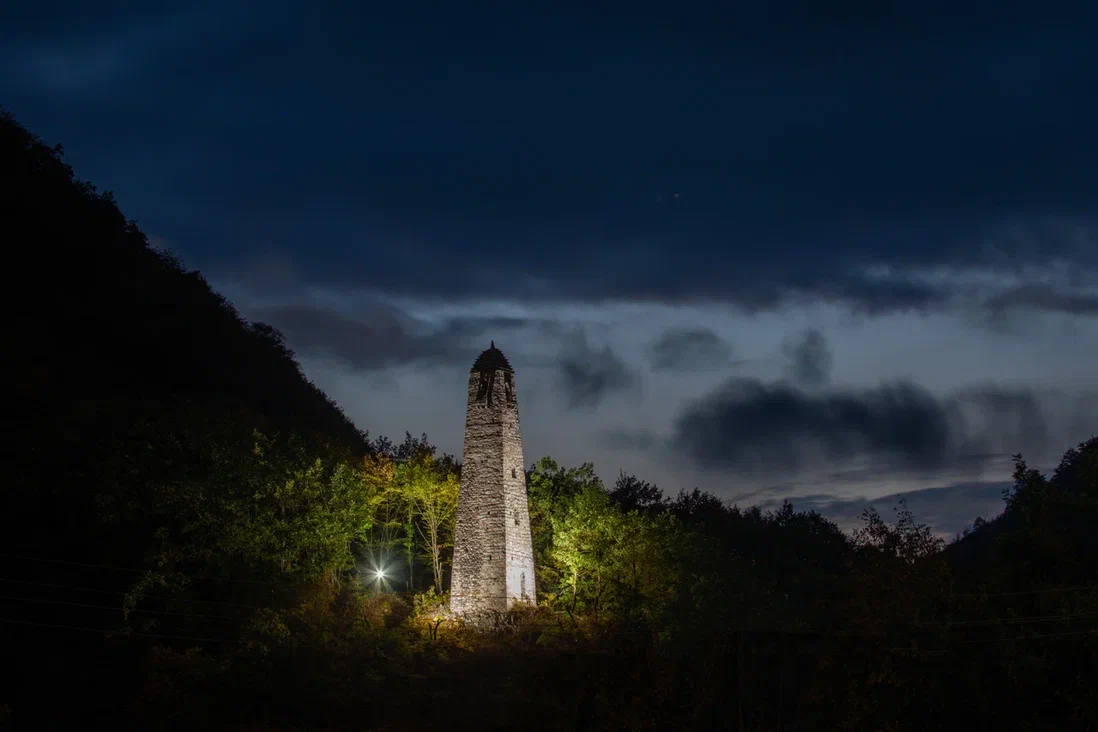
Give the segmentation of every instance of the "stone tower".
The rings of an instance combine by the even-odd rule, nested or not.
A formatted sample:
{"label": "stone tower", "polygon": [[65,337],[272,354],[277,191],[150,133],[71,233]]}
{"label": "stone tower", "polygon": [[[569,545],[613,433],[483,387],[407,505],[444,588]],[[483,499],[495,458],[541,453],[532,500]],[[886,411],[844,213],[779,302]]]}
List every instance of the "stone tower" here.
{"label": "stone tower", "polygon": [[536,603],[533,551],[513,369],[502,352],[492,343],[489,349],[481,353],[471,369],[468,384],[468,401],[459,499],[456,521],[450,607],[453,612],[468,615],[507,610],[517,603]]}

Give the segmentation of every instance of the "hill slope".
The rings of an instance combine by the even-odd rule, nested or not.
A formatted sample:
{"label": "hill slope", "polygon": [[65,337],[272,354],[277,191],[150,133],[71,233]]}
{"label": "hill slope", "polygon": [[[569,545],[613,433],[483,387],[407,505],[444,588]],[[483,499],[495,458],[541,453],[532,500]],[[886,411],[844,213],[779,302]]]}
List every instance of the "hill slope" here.
{"label": "hill slope", "polygon": [[51,148],[0,110],[0,165],[10,266],[6,289],[10,313],[7,349],[12,376],[8,405],[15,459],[15,482],[0,501],[5,543],[15,546],[29,542],[40,547],[79,543],[95,507],[91,502],[97,482],[118,478],[107,467],[123,444],[133,452],[135,424],[173,422],[179,435],[197,418],[208,420],[231,414],[233,422],[275,431],[292,431],[315,438],[328,449],[362,451],[363,435],[330,399],[305,377],[278,332],[266,325],[248,322],[195,271],[186,271],[175,257],[151,248],[145,235],[120,212],[112,197],[75,178],[59,147]]}

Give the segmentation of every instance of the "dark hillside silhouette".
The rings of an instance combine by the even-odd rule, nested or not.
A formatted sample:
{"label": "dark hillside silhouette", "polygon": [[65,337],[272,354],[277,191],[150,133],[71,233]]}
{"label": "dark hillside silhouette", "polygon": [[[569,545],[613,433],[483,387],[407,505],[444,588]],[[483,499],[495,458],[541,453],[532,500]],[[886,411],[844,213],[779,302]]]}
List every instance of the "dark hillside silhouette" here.
{"label": "dark hillside silhouette", "polygon": [[[1095,581],[1098,576],[1098,534],[1093,530],[1098,524],[1098,436],[1067,450],[1050,478],[1029,466],[1020,455],[1015,456],[1014,484],[1004,497],[1006,504],[1004,512],[991,521],[981,521],[945,550],[956,568],[971,573],[973,581],[995,582],[998,589],[1024,589],[1037,585],[1076,584]],[[989,576],[988,567],[995,567],[999,573]]]}
{"label": "dark hillside silhouette", "polygon": [[[364,436],[325,394],[305,378],[278,331],[262,323],[249,323],[195,271],[188,271],[171,254],[153,249],[134,221],[128,221],[110,196],[75,178],[59,147],[50,148],[5,112],[0,112],[0,171],[9,319],[4,333],[9,376],[5,406],[6,442],[10,468],[0,499],[0,575],[25,584],[6,584],[0,593],[13,595],[30,581],[91,586],[100,593],[67,597],[67,601],[101,606],[133,581],[133,574],[118,572],[93,577],[76,566],[34,564],[15,558],[22,556],[52,557],[93,564],[143,567],[154,523],[127,520],[106,524],[98,518],[107,510],[135,514],[144,510],[136,498],[184,464],[210,433],[230,423],[237,433],[294,431],[316,444],[318,450],[358,455],[364,451]],[[26,627],[8,624],[0,628],[7,657],[25,661],[7,672],[43,692],[65,679],[64,688],[86,688],[89,696],[115,672],[110,666],[64,663],[67,653],[105,659],[102,639],[77,633],[26,637]],[[19,601],[0,606],[0,616],[55,622],[52,605]],[[131,674],[134,662],[116,660]],[[104,626],[117,626],[116,610]]]}
{"label": "dark hillside silhouette", "polygon": [[7,212],[5,225],[20,253],[20,267],[9,269],[12,287],[33,298],[35,317],[16,318],[9,342],[10,353],[18,353],[16,388],[26,401],[48,399],[57,404],[121,398],[144,401],[198,397],[231,407],[244,407],[277,423],[315,431],[358,448],[362,436],[337,406],[304,377],[278,332],[266,324],[248,322],[195,271],[188,271],[169,253],[154,250],[143,233],[117,209],[112,196],[74,178],[72,169],[61,160],[61,147],[50,148],[5,113],[0,116],[0,141]]}
{"label": "dark hillside silhouette", "polygon": [[[10,261],[6,286],[9,298],[18,294],[5,337],[13,368],[8,418],[13,425],[18,477],[25,479],[48,471],[53,478],[50,494],[35,496],[28,485],[19,497],[32,503],[5,511],[5,541],[35,538],[19,529],[57,500],[80,501],[91,493],[87,481],[102,467],[95,449],[138,420],[172,419],[182,409],[251,415],[257,424],[309,432],[352,450],[361,450],[362,436],[341,410],[304,376],[278,332],[265,324],[248,322],[196,272],[187,270],[171,254],[154,250],[143,233],[119,211],[111,195],[76,179],[61,157],[61,147],[50,148],[5,113],[0,116],[0,169],[4,178],[5,222]],[[59,469],[84,482],[66,492]]]}

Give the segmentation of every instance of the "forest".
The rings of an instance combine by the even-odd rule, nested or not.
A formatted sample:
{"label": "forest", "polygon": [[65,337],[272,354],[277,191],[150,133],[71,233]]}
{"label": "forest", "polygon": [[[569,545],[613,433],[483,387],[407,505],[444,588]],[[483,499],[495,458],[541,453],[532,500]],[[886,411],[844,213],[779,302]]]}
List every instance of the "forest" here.
{"label": "forest", "polygon": [[590,463],[565,467],[546,455],[527,470],[539,604],[500,616],[491,628],[471,628],[445,611],[461,462],[436,450],[426,434],[397,442],[360,432],[333,401],[307,379],[277,329],[246,320],[197,273],[154,246],[109,195],[78,179],[62,155],[5,113],[0,118],[0,153],[7,238],[21,254],[8,275],[11,475],[0,495],[0,630],[6,681],[0,687],[0,726],[15,729],[113,728],[159,730],[505,730],[774,730],[1095,729],[1098,721],[1098,437],[1065,449],[1060,465],[1046,476],[1018,455],[1001,514],[943,542],[901,503],[890,516],[868,510],[852,534],[813,511],[743,509],[697,489],[669,493],[626,472],[605,486]]}

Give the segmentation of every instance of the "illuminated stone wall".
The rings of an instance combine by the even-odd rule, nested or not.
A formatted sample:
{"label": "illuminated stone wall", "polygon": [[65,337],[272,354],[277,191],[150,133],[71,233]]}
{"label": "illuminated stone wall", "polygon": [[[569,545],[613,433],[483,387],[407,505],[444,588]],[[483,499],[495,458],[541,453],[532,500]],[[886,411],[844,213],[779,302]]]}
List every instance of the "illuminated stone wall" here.
{"label": "illuminated stone wall", "polygon": [[451,611],[466,615],[505,610],[517,603],[535,601],[534,566],[522,447],[513,370],[494,345],[477,359],[469,378],[467,411],[459,502],[456,522],[451,590]]}

